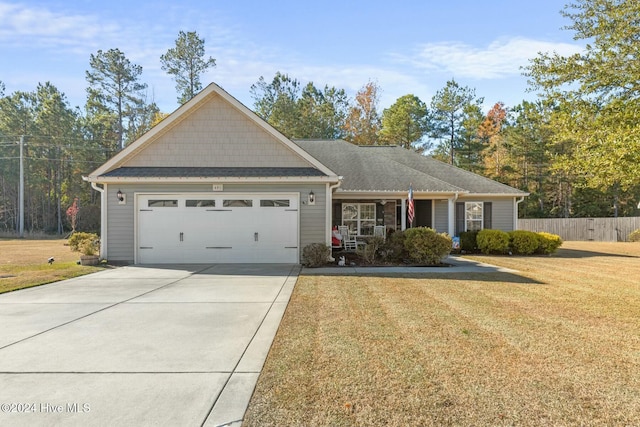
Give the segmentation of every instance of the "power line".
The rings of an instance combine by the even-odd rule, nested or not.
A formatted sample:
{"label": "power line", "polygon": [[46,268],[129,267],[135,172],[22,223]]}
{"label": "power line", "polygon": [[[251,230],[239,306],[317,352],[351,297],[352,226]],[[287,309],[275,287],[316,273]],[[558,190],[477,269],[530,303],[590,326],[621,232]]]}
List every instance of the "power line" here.
{"label": "power line", "polygon": [[21,136],[20,139],[20,176],[19,199],[20,212],[19,221],[19,237],[22,238],[24,237],[24,165],[23,156],[24,136]]}
{"label": "power line", "polygon": [[[103,139],[87,138],[80,136],[59,136],[39,134],[32,134],[30,135],[24,135],[26,139],[25,144],[29,144],[28,138],[39,139],[44,139],[66,141],[88,142],[107,143],[114,143],[118,141],[115,139]],[[0,142],[4,142],[12,144],[16,144],[21,135],[2,134],[0,137]],[[6,141],[1,141],[4,139]]]}

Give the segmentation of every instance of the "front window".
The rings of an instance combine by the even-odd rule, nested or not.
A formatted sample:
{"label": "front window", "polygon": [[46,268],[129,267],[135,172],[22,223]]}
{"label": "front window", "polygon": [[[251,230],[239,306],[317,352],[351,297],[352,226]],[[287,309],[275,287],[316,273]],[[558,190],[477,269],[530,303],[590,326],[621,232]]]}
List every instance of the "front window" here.
{"label": "front window", "polygon": [[359,235],[373,235],[374,227],[376,223],[376,207],[375,203],[342,203],[342,224],[349,227],[350,232]]}
{"label": "front window", "polygon": [[466,231],[478,231],[482,230],[483,226],[483,202],[465,202],[465,227]]}

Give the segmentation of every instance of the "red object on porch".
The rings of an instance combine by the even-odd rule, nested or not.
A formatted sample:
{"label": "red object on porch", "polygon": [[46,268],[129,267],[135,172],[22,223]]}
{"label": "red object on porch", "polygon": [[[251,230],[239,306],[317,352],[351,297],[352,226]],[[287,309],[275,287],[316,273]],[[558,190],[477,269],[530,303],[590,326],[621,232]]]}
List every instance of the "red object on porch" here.
{"label": "red object on porch", "polygon": [[335,247],[340,247],[342,244],[342,237],[338,230],[337,226],[334,226],[332,232],[332,246]]}

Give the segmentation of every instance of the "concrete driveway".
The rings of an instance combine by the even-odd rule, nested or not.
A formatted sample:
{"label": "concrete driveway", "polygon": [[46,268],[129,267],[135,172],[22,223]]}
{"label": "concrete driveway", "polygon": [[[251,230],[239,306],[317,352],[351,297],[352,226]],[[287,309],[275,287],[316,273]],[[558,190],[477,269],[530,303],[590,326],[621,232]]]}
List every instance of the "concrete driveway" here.
{"label": "concrete driveway", "polygon": [[25,426],[44,425],[111,426],[202,426],[239,425],[243,416],[300,270],[298,265],[241,265],[138,266],[123,267],[48,285],[0,295],[0,425]]}

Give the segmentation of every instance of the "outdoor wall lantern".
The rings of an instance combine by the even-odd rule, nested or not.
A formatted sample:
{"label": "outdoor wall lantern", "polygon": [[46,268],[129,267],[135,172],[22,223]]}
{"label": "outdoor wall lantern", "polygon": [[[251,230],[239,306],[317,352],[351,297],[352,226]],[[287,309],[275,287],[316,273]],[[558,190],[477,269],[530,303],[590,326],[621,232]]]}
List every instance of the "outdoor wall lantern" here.
{"label": "outdoor wall lantern", "polygon": [[308,195],[308,201],[309,205],[315,205],[315,195],[313,191],[311,191]]}
{"label": "outdoor wall lantern", "polygon": [[126,202],[126,195],[122,193],[123,192],[119,189],[116,195],[118,200],[119,204],[125,204]]}

